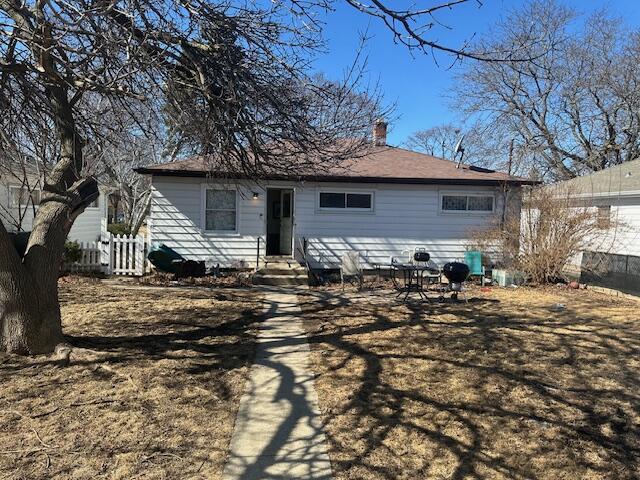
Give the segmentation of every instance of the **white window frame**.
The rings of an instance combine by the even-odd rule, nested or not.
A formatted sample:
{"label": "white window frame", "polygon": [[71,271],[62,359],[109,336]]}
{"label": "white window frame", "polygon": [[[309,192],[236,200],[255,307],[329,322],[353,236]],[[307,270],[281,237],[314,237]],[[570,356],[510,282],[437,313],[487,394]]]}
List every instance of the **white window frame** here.
{"label": "white window frame", "polygon": [[[492,191],[474,191],[470,192],[462,190],[458,191],[453,190],[451,191],[439,191],[438,213],[444,215],[464,215],[481,216],[494,215],[496,211],[496,194]],[[454,196],[477,197],[492,197],[492,211],[478,210],[447,210],[443,209],[443,196]],[[467,204],[468,206],[468,199]]]}
{"label": "white window frame", "polygon": [[101,203],[100,199],[102,195],[100,193],[96,199],[95,198],[96,206],[92,206],[90,205],[86,207],[86,210],[96,210],[100,209],[100,205]]}
{"label": "white window frame", "polygon": [[28,188],[18,185],[9,185],[9,203],[12,208],[20,208],[30,206],[32,206],[31,200],[24,204],[16,203],[14,199],[14,190],[21,190],[25,189],[30,194],[37,192],[40,197],[38,204],[32,205],[38,207],[40,204],[42,192],[39,188],[34,189],[31,191],[28,190]]}
{"label": "white window frame", "polygon": [[[318,189],[316,197],[316,211],[320,213],[334,213],[351,214],[355,213],[362,214],[369,214],[375,212],[375,191],[366,190],[368,191],[334,188],[321,188],[323,189]],[[345,194],[345,208],[320,207],[320,195],[323,193],[330,193]],[[346,207],[346,194],[356,194],[369,195],[371,198],[371,208],[362,208]]]}
{"label": "white window frame", "polygon": [[[239,201],[240,193],[237,188],[223,185],[217,185],[203,184],[201,190],[201,229],[204,234],[209,235],[238,235],[239,231],[240,217],[240,205]],[[206,194],[208,190],[212,190],[233,191],[235,194],[235,226],[234,230],[207,230],[206,225],[206,214],[207,210],[206,205]]]}

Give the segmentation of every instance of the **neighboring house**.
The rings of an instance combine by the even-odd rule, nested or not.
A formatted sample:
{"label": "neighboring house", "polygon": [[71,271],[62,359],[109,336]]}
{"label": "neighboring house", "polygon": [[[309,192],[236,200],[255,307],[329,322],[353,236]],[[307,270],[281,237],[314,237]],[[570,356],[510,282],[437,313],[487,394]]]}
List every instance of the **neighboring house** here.
{"label": "neighboring house", "polygon": [[553,186],[568,192],[575,201],[578,206],[597,209],[598,221],[601,225],[602,233],[592,240],[585,252],[572,259],[570,267],[577,273],[595,268],[605,276],[609,270],[617,276],[625,275],[616,280],[606,281],[612,285],[618,281],[623,284],[636,281],[636,291],[640,292],[640,158],[589,175],[558,183]]}
{"label": "neighboring house", "polygon": [[535,182],[489,170],[462,165],[459,169],[454,162],[399,148],[386,146],[386,128],[367,155],[348,162],[347,167],[320,175],[307,175],[296,181],[275,175],[255,185],[245,180],[228,181],[229,173],[211,174],[203,160],[198,158],[136,169],[138,173],[152,175],[153,196],[149,222],[151,241],[169,246],[187,258],[211,261],[225,267],[256,266],[257,258],[280,256],[300,258],[305,244],[308,260],[313,268],[337,268],[342,254],[350,250],[359,251],[366,268],[388,263],[391,257],[416,247],[425,247],[437,263],[463,258],[466,244],[473,232],[495,223],[503,212],[503,190],[508,190],[508,212],[519,215],[521,200],[520,186]]}
{"label": "neighboring house", "polygon": [[[40,201],[40,192],[38,180],[29,181],[32,188],[25,188],[19,180],[10,177],[0,179],[0,218],[8,231],[15,231],[19,229],[23,231],[30,231],[32,226],[34,214],[34,204],[36,211]],[[100,188],[100,196],[76,218],[69,234],[69,240],[81,242],[91,242],[99,240],[102,232],[106,227],[106,208],[105,191]]]}

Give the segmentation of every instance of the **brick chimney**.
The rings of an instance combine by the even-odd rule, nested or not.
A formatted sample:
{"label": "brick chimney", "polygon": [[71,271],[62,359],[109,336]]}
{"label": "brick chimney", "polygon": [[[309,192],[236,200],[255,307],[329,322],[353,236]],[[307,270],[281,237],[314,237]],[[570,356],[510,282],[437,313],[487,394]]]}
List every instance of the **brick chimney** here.
{"label": "brick chimney", "polygon": [[387,128],[388,124],[383,119],[379,119],[374,123],[373,132],[373,142],[375,146],[386,146]]}

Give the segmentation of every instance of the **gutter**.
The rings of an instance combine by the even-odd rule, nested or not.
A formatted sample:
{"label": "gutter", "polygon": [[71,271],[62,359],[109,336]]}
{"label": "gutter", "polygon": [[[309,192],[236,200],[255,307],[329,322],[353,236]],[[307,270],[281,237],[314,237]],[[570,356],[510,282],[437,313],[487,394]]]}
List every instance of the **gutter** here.
{"label": "gutter", "polygon": [[[524,179],[503,180],[499,179],[476,179],[434,178],[369,177],[363,176],[358,177],[350,176],[314,175],[302,176],[295,178],[283,175],[274,175],[263,178],[267,180],[323,182],[348,183],[358,183],[369,184],[373,183],[384,184],[442,185],[500,186],[506,184],[519,186],[524,185],[537,185],[542,182]],[[162,177],[202,178],[223,179],[248,179],[244,177],[240,177],[232,175],[215,175],[210,172],[198,171],[172,170],[165,169],[161,170],[141,167],[133,170],[137,173]]]}

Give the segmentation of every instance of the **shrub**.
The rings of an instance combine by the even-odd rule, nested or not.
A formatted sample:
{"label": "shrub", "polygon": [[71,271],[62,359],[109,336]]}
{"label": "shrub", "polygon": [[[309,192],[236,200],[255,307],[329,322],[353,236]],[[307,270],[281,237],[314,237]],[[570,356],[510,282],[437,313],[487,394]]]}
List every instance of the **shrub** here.
{"label": "shrub", "polygon": [[[555,282],[564,277],[563,272],[569,261],[582,251],[593,249],[596,244],[597,249],[603,251],[611,248],[611,243],[606,231],[602,230],[602,222],[596,209],[578,201],[571,191],[550,187],[532,189],[524,196],[521,217],[515,216],[508,218],[502,226],[494,226],[477,234],[477,244],[492,245],[498,250],[504,266],[522,272],[528,280],[534,283],[542,283]],[[613,224],[608,228],[614,228]]]}
{"label": "shrub", "polygon": [[111,234],[116,235],[129,235],[131,232],[129,226],[124,223],[113,223],[108,225],[107,229]]}
{"label": "shrub", "polygon": [[69,264],[81,261],[82,255],[82,251],[80,245],[76,242],[70,241],[65,242],[63,258],[63,262]]}

